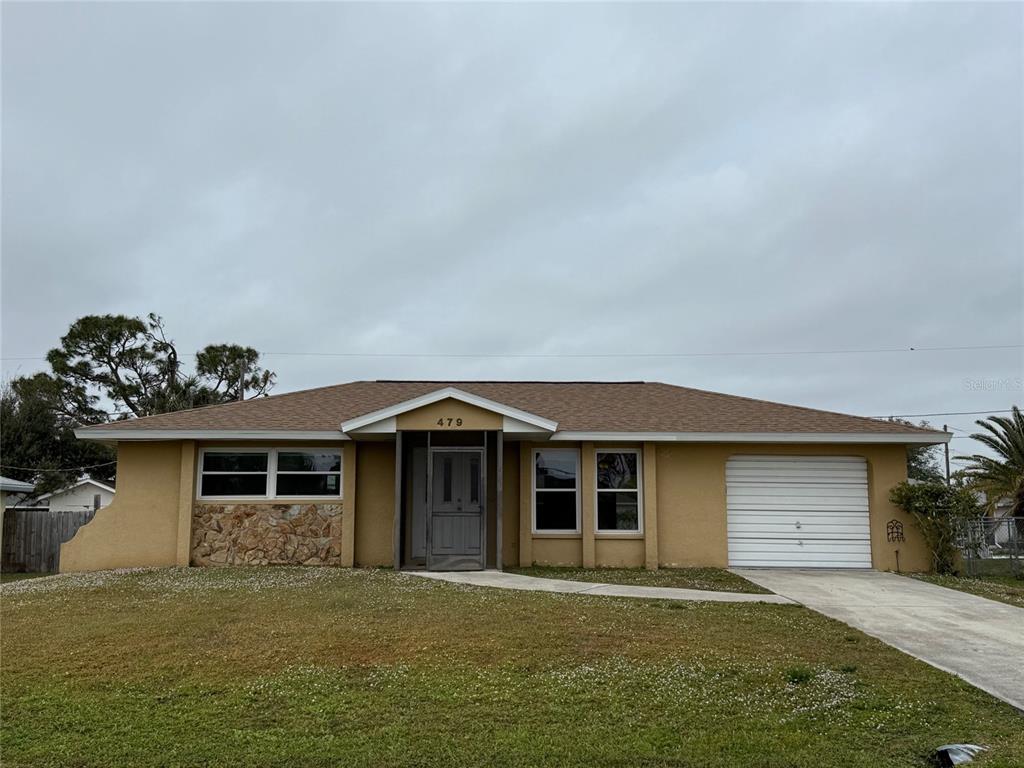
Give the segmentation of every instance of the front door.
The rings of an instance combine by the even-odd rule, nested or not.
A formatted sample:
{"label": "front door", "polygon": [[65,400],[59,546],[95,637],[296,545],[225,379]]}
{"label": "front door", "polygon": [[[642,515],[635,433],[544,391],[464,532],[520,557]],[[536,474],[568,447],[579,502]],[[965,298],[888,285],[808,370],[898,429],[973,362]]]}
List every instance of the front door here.
{"label": "front door", "polygon": [[484,565],[484,488],[483,449],[431,449],[431,471],[429,479],[431,502],[427,535],[428,568],[435,570],[459,570],[482,569]]}

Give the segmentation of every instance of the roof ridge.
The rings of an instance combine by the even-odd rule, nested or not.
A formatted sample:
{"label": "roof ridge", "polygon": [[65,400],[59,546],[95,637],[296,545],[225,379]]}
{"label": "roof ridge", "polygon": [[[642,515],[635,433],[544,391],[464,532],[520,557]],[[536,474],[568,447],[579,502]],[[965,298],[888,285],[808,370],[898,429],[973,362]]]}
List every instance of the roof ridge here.
{"label": "roof ridge", "polygon": [[460,384],[598,384],[602,385],[619,384],[645,384],[654,383],[641,380],[619,380],[615,381],[603,380],[502,380],[482,379],[472,380],[446,379],[442,380],[420,379],[376,379],[366,383],[404,383],[433,384],[454,386]]}

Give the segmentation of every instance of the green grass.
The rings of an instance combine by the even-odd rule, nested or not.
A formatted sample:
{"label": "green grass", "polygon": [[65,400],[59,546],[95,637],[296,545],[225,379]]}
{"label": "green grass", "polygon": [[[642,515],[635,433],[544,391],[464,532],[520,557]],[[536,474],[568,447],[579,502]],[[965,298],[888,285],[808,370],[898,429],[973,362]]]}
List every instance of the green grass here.
{"label": "green grass", "polygon": [[30,573],[8,572],[2,572],[0,575],[0,584],[14,582],[23,580],[53,575],[49,573]]}
{"label": "green grass", "polygon": [[590,568],[535,566],[534,567],[506,569],[508,572],[537,577],[602,583],[682,588],[692,589],[765,594],[770,591],[724,569],[714,568],[663,568],[656,570],[648,570],[640,568]]}
{"label": "green grass", "polygon": [[1024,608],[1024,580],[1013,576],[1005,575],[998,575],[971,577],[949,576],[930,574],[915,574],[914,577],[943,587],[955,589],[1022,608]]}
{"label": "green grass", "polygon": [[924,766],[930,751],[942,743],[967,741],[992,747],[977,766],[1007,768],[1024,764],[1024,716],[969,685],[801,606],[682,602],[510,591],[454,585],[386,571],[276,568],[236,568],[84,574],[2,586],[3,631],[0,635],[0,720],[5,768],[20,766],[623,766],[798,768]]}

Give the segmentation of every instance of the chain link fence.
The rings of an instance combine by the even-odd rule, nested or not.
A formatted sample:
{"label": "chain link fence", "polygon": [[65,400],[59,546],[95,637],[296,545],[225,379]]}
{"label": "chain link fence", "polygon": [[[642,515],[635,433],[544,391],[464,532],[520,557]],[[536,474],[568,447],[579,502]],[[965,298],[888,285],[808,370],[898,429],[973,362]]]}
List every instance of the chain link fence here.
{"label": "chain link fence", "polygon": [[966,573],[971,576],[1008,575],[1024,578],[1024,517],[1002,517],[961,521],[957,533],[957,545],[961,552]]}

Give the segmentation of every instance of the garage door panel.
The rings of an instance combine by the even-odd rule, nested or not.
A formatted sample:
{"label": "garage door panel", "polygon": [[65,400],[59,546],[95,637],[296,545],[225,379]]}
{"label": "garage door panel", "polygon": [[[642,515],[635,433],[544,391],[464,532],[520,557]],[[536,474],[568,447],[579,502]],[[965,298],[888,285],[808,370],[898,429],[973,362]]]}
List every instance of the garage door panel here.
{"label": "garage door panel", "polygon": [[853,537],[870,538],[868,527],[855,522],[844,524],[802,526],[797,537],[793,526],[779,526],[759,523],[729,524],[728,531],[730,536],[752,538],[763,536],[794,538],[805,538],[809,536],[843,539]]}
{"label": "garage door panel", "polygon": [[[798,482],[814,482],[820,479],[822,467],[818,466],[794,470],[787,470],[775,468],[744,469],[731,471],[727,469],[727,479],[733,479],[743,481],[778,481],[783,479],[787,481]],[[829,472],[831,476],[850,482],[863,482],[864,475],[862,470],[858,468],[829,468]]]}
{"label": "garage door panel", "polygon": [[820,499],[792,498],[782,498],[769,502],[762,500],[753,500],[749,502],[735,502],[729,507],[739,512],[786,512],[791,511],[803,513],[818,511],[827,512],[850,512],[855,513],[863,511],[863,504],[854,499],[839,502],[835,501],[831,502]]}
{"label": "garage door panel", "polygon": [[799,564],[795,564],[791,558],[785,557],[778,559],[750,558],[732,564],[736,567],[767,568],[802,568],[813,569],[817,568],[838,569],[863,569],[869,567],[864,565],[860,556],[852,559],[845,559],[831,556],[826,559],[802,559]]}
{"label": "garage door panel", "polygon": [[788,458],[767,462],[746,462],[741,466],[727,467],[727,473],[731,475],[757,476],[768,474],[772,476],[809,476],[812,472],[825,471],[840,476],[857,476],[862,473],[862,467],[858,465],[858,460],[842,462],[816,462],[803,459],[792,460]]}
{"label": "garage door panel", "polygon": [[784,499],[815,499],[826,498],[839,500],[850,499],[855,501],[861,499],[866,493],[866,486],[829,485],[825,484],[792,485],[779,483],[781,484],[767,484],[759,487],[731,485],[730,495],[734,496],[737,501],[761,499],[771,500]]}
{"label": "garage door panel", "polygon": [[792,537],[759,537],[755,539],[747,539],[737,538],[732,541],[733,552],[776,552],[789,551],[800,552],[805,551],[810,552],[823,551],[841,553],[849,553],[858,552],[870,554],[871,544],[867,541],[845,540],[839,541],[825,537],[819,537],[807,536],[797,540]]}
{"label": "garage door panel", "polygon": [[728,539],[730,564],[738,566],[860,568],[871,567],[871,555],[866,461],[853,457],[733,457],[727,464]]}

